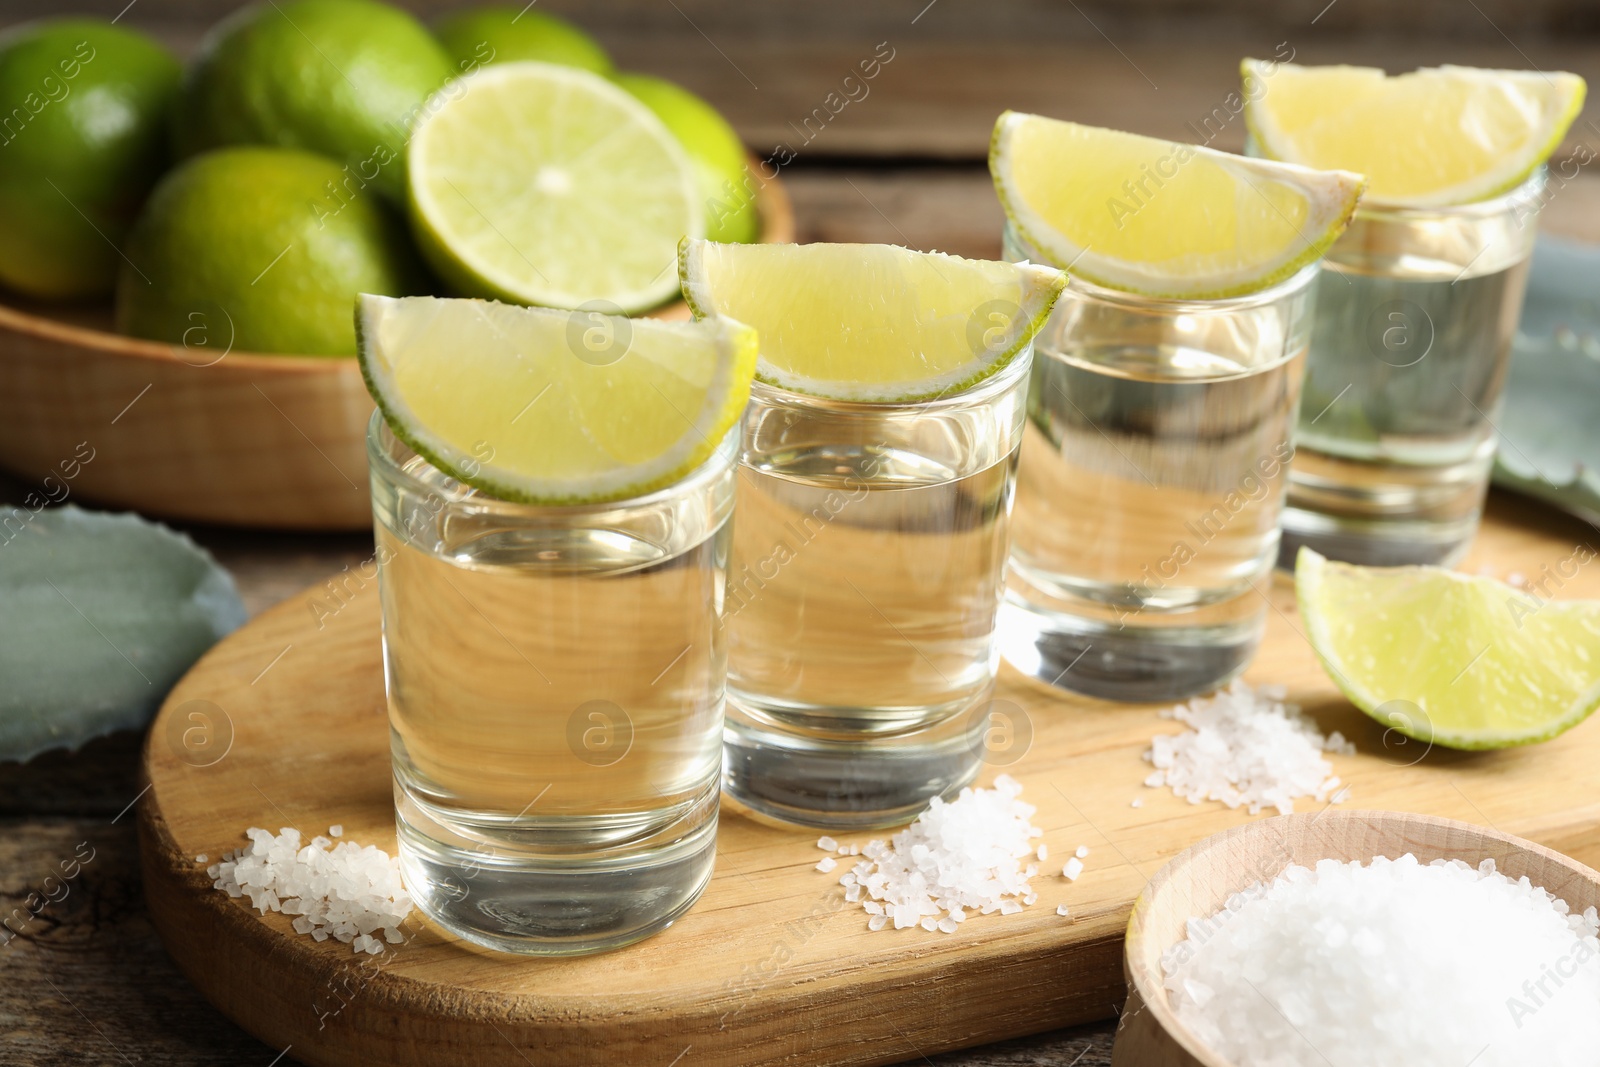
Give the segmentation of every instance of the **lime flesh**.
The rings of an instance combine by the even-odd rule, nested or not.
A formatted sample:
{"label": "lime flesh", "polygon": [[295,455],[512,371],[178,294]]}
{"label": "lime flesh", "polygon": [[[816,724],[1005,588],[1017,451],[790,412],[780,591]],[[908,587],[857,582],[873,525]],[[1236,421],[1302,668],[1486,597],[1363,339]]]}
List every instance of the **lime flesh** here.
{"label": "lime flesh", "polygon": [[967,388],[1005,367],[1030,344],[1067,282],[1064,273],[1048,267],[974,260],[883,245],[815,244],[723,244],[686,240],[681,252],[680,273],[685,298],[697,315],[724,314],[751,324],[761,333],[761,357],[757,377],[790,390],[838,399],[871,402],[904,402],[951,394]]}
{"label": "lime flesh", "polygon": [[1019,235],[1045,258],[1098,285],[1154,296],[1197,299],[1238,295],[1266,288],[1317,260],[1347,226],[1363,187],[1361,176],[1343,171],[1319,171],[1008,111],[998,120],[991,145],[990,167],[1002,205]]}
{"label": "lime flesh", "polygon": [[544,504],[591,503],[640,495],[675,482],[704,462],[738,421],[747,400],[758,347],[754,330],[725,318],[676,323],[458,299],[394,298],[366,295],[356,307],[361,366],[369,389],[396,435],[451,476],[503,499]]}
{"label": "lime flesh", "polygon": [[676,295],[676,250],[680,239],[703,234],[704,210],[690,159],[652,110],[607,79],[586,71],[543,63],[524,62],[492,65],[458,81],[429,104],[430,115],[415,131],[408,149],[412,229],[431,264],[459,294],[563,308],[593,305],[614,313],[635,313],[657,305]]}
{"label": "lime flesh", "polygon": [[1370,178],[1369,201],[1408,206],[1432,206],[1471,203],[1503,193],[1524,182],[1555,150],[1582,107],[1585,91],[1583,78],[1564,72],[1504,71],[1445,66],[1390,77],[1377,68],[1346,66],[1306,67],[1247,59],[1242,62],[1247,124],[1261,150],[1272,158],[1319,167],[1343,167],[1361,171]]}

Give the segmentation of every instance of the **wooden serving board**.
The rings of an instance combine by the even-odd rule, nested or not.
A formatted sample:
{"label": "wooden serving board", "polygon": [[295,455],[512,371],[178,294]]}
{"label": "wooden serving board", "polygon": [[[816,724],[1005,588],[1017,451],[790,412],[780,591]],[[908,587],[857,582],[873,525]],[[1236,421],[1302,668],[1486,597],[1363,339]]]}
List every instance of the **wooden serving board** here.
{"label": "wooden serving board", "polygon": [[[215,647],[171,693],[146,743],[148,790],[139,807],[142,860],[150,915],[179,966],[222,1011],[290,1057],[313,1064],[482,1065],[869,1065],[911,1060],[945,1050],[1111,1016],[1123,1001],[1122,936],[1135,897],[1169,857],[1200,839],[1252,818],[1214,803],[1193,805],[1141,784],[1149,769],[1140,757],[1152,735],[1177,729],[1152,708],[1097,703],[1034,687],[1007,669],[998,694],[1024,708],[1032,736],[1025,756],[1004,769],[1022,781],[1056,866],[1081,844],[1091,849],[1079,881],[1041,873],[1038,904],[1014,916],[976,916],[950,935],[920,930],[867,932],[864,912],[844,902],[836,876],[817,873],[816,832],[769,827],[724,809],[715,879],[693,911],[665,933],[610,955],[556,961],[500,956],[460,943],[413,914],[407,941],[374,958],[294,934],[285,915],[263,915],[211,888],[197,854],[213,857],[245,843],[245,828],[296,826],[308,837],[340,822],[348,839],[395,851],[376,582],[350,571],[277,607]],[[1332,760],[1351,790],[1348,805],[1451,817],[1533,839],[1592,865],[1600,864],[1600,721],[1590,721],[1543,746],[1470,755],[1397,743],[1337,694],[1300,635],[1290,586],[1274,588],[1267,637],[1247,680],[1282,684],[1323,726],[1353,738],[1361,754]],[[1541,506],[1498,496],[1468,567],[1536,577],[1600,535]],[[1600,566],[1590,564],[1564,584],[1560,597],[1600,597]]]}

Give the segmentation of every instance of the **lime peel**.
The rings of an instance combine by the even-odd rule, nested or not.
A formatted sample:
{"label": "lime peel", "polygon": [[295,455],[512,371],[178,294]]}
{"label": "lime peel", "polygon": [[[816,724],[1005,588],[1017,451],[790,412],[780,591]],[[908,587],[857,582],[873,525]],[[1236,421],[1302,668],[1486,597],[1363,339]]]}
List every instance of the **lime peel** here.
{"label": "lime peel", "polygon": [[1357,707],[1387,727],[1420,741],[1458,749],[1497,749],[1548,740],[1578,724],[1600,706],[1600,601],[1549,601],[1495,580],[1432,567],[1371,568],[1330,561],[1302,546],[1295,570],[1296,594],[1310,644],[1335,684]]}

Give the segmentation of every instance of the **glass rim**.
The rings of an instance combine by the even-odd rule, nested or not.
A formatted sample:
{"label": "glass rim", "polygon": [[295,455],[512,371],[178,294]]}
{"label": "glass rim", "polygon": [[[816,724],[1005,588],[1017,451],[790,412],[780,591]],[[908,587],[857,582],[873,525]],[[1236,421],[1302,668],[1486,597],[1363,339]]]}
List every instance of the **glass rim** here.
{"label": "glass rim", "polygon": [[1322,256],[1287,277],[1264,288],[1232,296],[1209,298],[1151,296],[1100,285],[1070,273],[1066,292],[1098,301],[1137,310],[1168,312],[1174,314],[1219,313],[1248,310],[1274,303],[1306,289],[1315,281],[1321,270]]}
{"label": "glass rim", "polygon": [[1482,219],[1509,213],[1542,193],[1548,182],[1548,170],[1546,164],[1539,164],[1530,174],[1528,178],[1514,187],[1491,198],[1456,205],[1418,206],[1395,204],[1377,200],[1369,201],[1364,197],[1357,205],[1354,218],[1384,221],[1443,221],[1461,219]]}
{"label": "glass rim", "polygon": [[975,398],[980,401],[987,401],[1015,386],[1017,380],[1024,379],[1032,360],[1034,342],[1032,339],[1004,366],[963,389],[918,400],[900,401],[864,401],[837,399],[798,391],[760,380],[752,380],[751,395],[795,406],[825,407],[844,413],[882,416],[887,413],[924,413],[973,403]]}
{"label": "glass rim", "polygon": [[[1169,311],[1175,314],[1245,310],[1271,303],[1310,285],[1319,273],[1324,256],[1320,256],[1290,275],[1264,288],[1232,296],[1212,298],[1153,296],[1097,284],[1073,273],[1069,267],[1062,269],[1069,275],[1066,291],[1107,303],[1143,310]],[[1024,251],[1031,254],[1028,261],[1050,266],[1055,266],[1026,240],[1008,216],[1002,232]]]}
{"label": "glass rim", "polygon": [[[742,440],[742,418],[734,424],[705,460],[682,478],[670,484],[643,494],[601,502],[570,504],[541,504],[512,501],[492,496],[456,478],[432,463],[394,433],[380,409],[375,409],[368,423],[366,442],[372,481],[381,477],[385,482],[441,498],[451,507],[468,508],[481,512],[525,516],[535,515],[577,517],[653,505],[697,491],[718,477],[736,469]],[[451,479],[450,488],[426,482],[404,469],[396,458],[396,453],[416,456]]]}

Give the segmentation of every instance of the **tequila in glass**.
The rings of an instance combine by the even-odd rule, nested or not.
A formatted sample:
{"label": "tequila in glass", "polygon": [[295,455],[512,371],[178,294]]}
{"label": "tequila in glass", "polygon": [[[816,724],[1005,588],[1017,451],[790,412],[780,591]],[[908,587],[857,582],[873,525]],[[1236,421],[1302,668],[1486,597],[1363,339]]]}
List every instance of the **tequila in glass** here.
{"label": "tequila in glass", "polygon": [[1323,262],[1289,492],[1280,565],[1292,569],[1297,548],[1307,544],[1328,557],[1370,565],[1452,564],[1465,553],[1478,524],[1495,448],[1494,422],[1507,372],[1511,342],[1519,318],[1544,184],[1542,170],[1517,190],[1497,199],[1453,208],[1397,208],[1363,205]]}
{"label": "tequila in glass", "polygon": [[783,820],[827,827],[884,826],[912,818],[934,797],[956,791],[974,777],[984,756],[989,700],[998,661],[993,628],[1003,591],[1008,529],[1030,358],[1026,350],[995,375],[960,394],[914,403],[855,403],[820,399],[757,383],[752,390],[738,479],[738,510],[728,602],[730,660],[724,789],[753,810]]}
{"label": "tequila in glass", "polygon": [[[1243,670],[1259,641],[1267,608],[1264,589],[1278,554],[1278,530],[1311,322],[1313,266],[1264,291],[1225,300],[1169,300],[1113,291],[1074,278],[1037,338],[1017,494],[1007,600],[1001,616],[1002,652],[1021,672],[1051,685],[1109,699],[1164,702],[1215,688]],[[1006,249],[1010,259],[1037,258],[1008,227]]]}
{"label": "tequila in glass", "polygon": [[468,940],[511,952],[558,955],[594,951],[630,943],[665,927],[694,903],[710,876],[714,859],[726,654],[722,617],[731,529],[737,430],[705,465],[674,486],[634,499],[596,505],[544,507],[504,502],[463,486],[397,441],[376,414],[369,436],[399,846],[407,888],[430,918]]}

